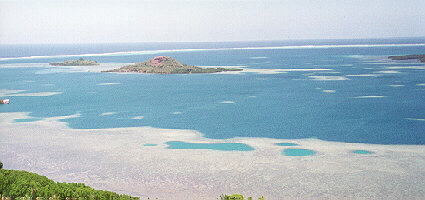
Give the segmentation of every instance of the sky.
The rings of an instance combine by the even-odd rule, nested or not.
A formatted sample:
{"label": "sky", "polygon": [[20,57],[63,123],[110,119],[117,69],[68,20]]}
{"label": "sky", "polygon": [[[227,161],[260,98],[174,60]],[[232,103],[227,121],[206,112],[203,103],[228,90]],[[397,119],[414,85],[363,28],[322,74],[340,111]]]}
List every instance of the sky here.
{"label": "sky", "polygon": [[425,36],[425,0],[102,0],[0,0],[0,44],[65,43],[104,43],[127,42],[202,42],[225,41],[252,41],[306,39],[345,39],[368,38],[407,37],[420,37]]}

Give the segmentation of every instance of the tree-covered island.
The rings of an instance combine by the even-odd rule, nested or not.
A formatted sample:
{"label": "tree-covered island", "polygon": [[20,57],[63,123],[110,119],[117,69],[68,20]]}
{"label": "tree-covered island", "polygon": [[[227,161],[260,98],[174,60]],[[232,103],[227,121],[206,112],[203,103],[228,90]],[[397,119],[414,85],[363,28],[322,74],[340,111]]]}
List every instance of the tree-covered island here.
{"label": "tree-covered island", "polygon": [[411,55],[395,56],[390,56],[387,58],[394,60],[403,60],[418,59],[420,62],[425,63],[425,54],[421,54],[419,55]]}
{"label": "tree-covered island", "polygon": [[181,74],[202,73],[212,73],[230,71],[240,71],[243,69],[229,68],[204,68],[183,64],[171,57],[163,56],[158,56],[146,61],[125,66],[118,69],[108,70],[102,72],[130,72],[143,73],[166,74]]}
{"label": "tree-covered island", "polygon": [[100,64],[95,61],[85,60],[82,58],[77,59],[79,60],[70,60],[62,62],[54,63],[50,63],[50,65],[57,66],[87,66],[98,65]]}

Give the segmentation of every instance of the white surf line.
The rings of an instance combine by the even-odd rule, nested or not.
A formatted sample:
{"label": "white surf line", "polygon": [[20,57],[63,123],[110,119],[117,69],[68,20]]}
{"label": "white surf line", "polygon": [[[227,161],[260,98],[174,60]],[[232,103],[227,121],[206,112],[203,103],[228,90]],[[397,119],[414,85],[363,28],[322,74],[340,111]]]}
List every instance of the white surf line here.
{"label": "white surf line", "polygon": [[307,68],[303,69],[303,68],[298,69],[294,68],[295,69],[278,69],[278,70],[286,72],[301,71],[332,71],[333,69],[317,68]]}
{"label": "white surf line", "polygon": [[232,101],[223,101],[219,103],[226,104],[234,104],[236,102]]}
{"label": "white surf line", "polygon": [[[317,69],[313,68],[303,69],[267,69],[249,68],[242,68],[242,71],[227,71],[215,73],[216,74],[237,74],[248,73],[267,74],[281,74],[291,72],[297,72],[316,71],[330,71],[334,69]],[[212,67],[211,65],[210,67]]]}
{"label": "white surf line", "polygon": [[391,67],[386,67],[386,69],[415,69],[424,70],[425,68],[425,66],[393,66]]}
{"label": "white surf line", "polygon": [[357,96],[355,97],[350,97],[353,98],[357,99],[370,98],[384,98],[388,96]]}
{"label": "white surf line", "polygon": [[98,85],[117,85],[122,83],[98,83],[100,84],[95,84]]}
{"label": "white surf line", "polygon": [[343,76],[309,76],[307,77],[314,79],[312,80],[323,81],[336,81],[349,80],[351,80]]}
{"label": "white surf line", "polygon": [[8,96],[19,93],[27,91],[25,90],[12,90],[4,89],[0,89],[0,96]]}
{"label": "white surf line", "polygon": [[181,49],[159,50],[153,50],[131,51],[118,52],[100,53],[85,54],[71,55],[63,55],[41,56],[34,56],[14,57],[0,58],[0,61],[10,60],[25,59],[55,58],[81,57],[106,56],[115,56],[138,55],[145,55],[165,53],[182,52],[207,51],[237,50],[260,50],[265,49],[263,50],[274,49],[312,49],[335,48],[356,48],[387,47],[397,47],[420,46],[425,46],[425,43],[419,43],[415,44],[365,44],[343,45],[305,45],[283,46],[279,46],[257,47],[246,47],[224,48],[200,49]]}
{"label": "white surf line", "polygon": [[377,77],[381,75],[377,74],[354,74],[352,75],[346,75],[344,76],[353,77]]}
{"label": "white surf line", "polygon": [[394,70],[384,70],[382,71],[377,71],[373,73],[386,74],[397,74],[401,72]]}
{"label": "white surf line", "polygon": [[104,112],[106,113],[101,113],[100,116],[104,116],[113,115],[117,113],[118,112]]}
{"label": "white surf line", "polygon": [[54,84],[42,84],[42,86],[54,86]]}
{"label": "white surf line", "polygon": [[132,119],[139,120],[144,118],[144,116],[136,116],[134,117],[130,118]]}
{"label": "white surf line", "polygon": [[41,97],[47,96],[51,96],[61,94],[64,92],[41,92],[37,93],[16,93],[4,95],[7,96],[19,97],[17,96],[25,97],[23,96],[27,97],[34,96],[32,97],[36,96]]}
{"label": "white surf line", "polygon": [[425,119],[419,118],[403,118],[407,120],[420,121],[425,121]]}
{"label": "white surf line", "polygon": [[245,68],[248,66],[240,65],[235,65],[233,66],[198,66],[196,67],[207,68]]}

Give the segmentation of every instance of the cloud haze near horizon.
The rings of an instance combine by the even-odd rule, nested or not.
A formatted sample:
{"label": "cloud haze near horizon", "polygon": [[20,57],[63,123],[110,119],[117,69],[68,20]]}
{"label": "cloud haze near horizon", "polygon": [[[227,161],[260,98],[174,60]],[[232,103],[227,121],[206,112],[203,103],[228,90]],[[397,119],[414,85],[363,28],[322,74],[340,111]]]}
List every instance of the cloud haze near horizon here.
{"label": "cloud haze near horizon", "polygon": [[60,1],[42,0],[38,1],[22,0],[0,0],[0,44],[17,43],[89,43],[112,42],[146,42],[223,41],[276,40],[301,39],[334,39],[357,38],[408,37],[425,36],[425,11],[425,0],[358,0],[354,1],[334,0],[299,0],[295,1],[285,0],[278,1],[270,0],[170,0],[142,1],[128,0],[116,1],[112,0],[106,1],[95,0],[83,1]]}

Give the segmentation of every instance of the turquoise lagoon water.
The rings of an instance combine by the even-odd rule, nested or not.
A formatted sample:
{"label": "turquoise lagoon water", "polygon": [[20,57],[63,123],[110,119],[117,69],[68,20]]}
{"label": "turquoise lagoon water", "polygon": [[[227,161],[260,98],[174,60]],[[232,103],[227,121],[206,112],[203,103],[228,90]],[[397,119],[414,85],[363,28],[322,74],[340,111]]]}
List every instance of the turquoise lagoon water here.
{"label": "turquoise lagoon water", "polygon": [[316,154],[316,152],[312,150],[306,149],[285,149],[282,153],[284,154],[282,155],[289,156],[310,156]]}
{"label": "turquoise lagoon water", "polygon": [[300,146],[298,144],[294,143],[276,143],[276,145],[281,146]]}
{"label": "turquoise lagoon water", "polygon": [[[0,106],[0,112],[30,112],[30,117],[37,118],[71,115],[79,113],[79,117],[62,119],[73,129],[92,129],[146,126],[175,129],[191,129],[199,131],[207,138],[222,139],[237,137],[263,137],[283,139],[315,138],[330,141],[382,144],[425,144],[424,124],[425,112],[425,75],[424,64],[416,61],[389,61],[386,57],[390,55],[425,54],[425,38],[377,40],[340,40],[220,43],[164,43],[73,45],[1,45],[0,51],[0,90],[26,90],[19,93],[60,92],[51,96],[15,96],[3,93],[2,98],[10,98],[11,104]],[[29,63],[49,63],[82,57],[104,63],[120,63],[139,62],[160,55],[171,56],[184,63],[202,66],[243,66],[249,69],[329,69],[329,71],[292,71],[280,74],[247,73],[243,74],[207,74],[173,75],[131,74],[76,72],[68,73],[67,68],[60,70],[47,66],[37,66]],[[340,76],[346,80],[325,81],[315,80],[313,76]],[[205,49],[197,51],[174,50],[169,49]],[[136,51],[132,53],[103,54],[103,53]],[[71,54],[77,57],[62,56]]]}
{"label": "turquoise lagoon water", "polygon": [[142,146],[149,146],[147,147],[153,146],[157,146],[157,144],[145,144]]}
{"label": "turquoise lagoon water", "polygon": [[169,145],[168,149],[209,149],[213,150],[230,151],[251,151],[255,149],[243,143],[190,143],[178,141],[170,141],[170,142],[165,143]]}
{"label": "turquoise lagoon water", "polygon": [[353,153],[358,154],[373,154],[374,152],[369,151],[365,150],[354,150]]}
{"label": "turquoise lagoon water", "polygon": [[41,120],[42,119],[36,118],[30,118],[26,119],[16,119],[13,121],[18,122],[33,122]]}

